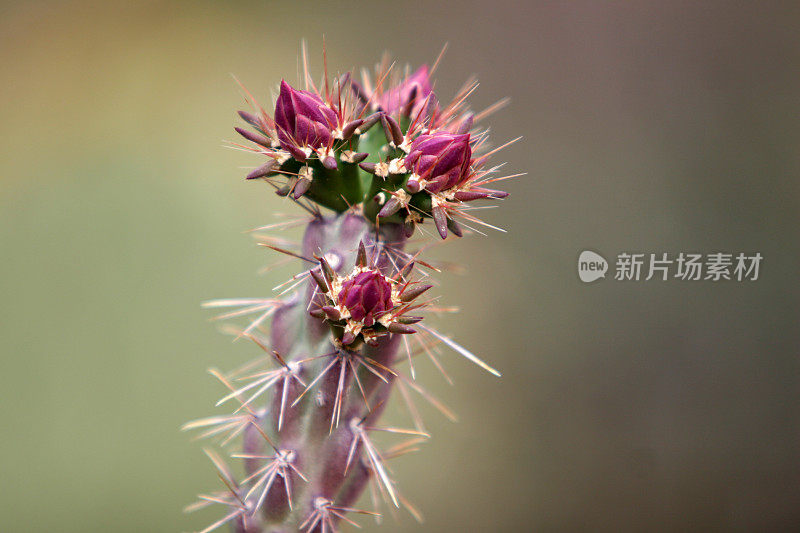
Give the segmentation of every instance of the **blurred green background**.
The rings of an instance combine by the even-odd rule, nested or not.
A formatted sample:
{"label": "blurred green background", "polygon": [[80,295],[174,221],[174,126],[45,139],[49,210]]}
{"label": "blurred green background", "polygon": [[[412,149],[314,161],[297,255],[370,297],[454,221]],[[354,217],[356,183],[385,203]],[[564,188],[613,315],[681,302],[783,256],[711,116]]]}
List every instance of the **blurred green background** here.
{"label": "blurred green background", "polygon": [[[437,92],[450,96],[470,73],[482,80],[472,102],[478,110],[507,95],[513,105],[490,119],[496,143],[522,134],[525,140],[502,152],[510,170],[530,172],[506,187],[513,195],[485,218],[510,230],[454,243],[436,253],[468,267],[463,275],[442,277],[445,300],[465,310],[439,324],[505,373],[499,381],[453,355],[445,360],[457,384],[449,388],[433,368],[420,368],[424,382],[461,415],[458,425],[426,411],[426,424],[435,437],[422,450],[395,463],[400,486],[427,516],[421,527],[406,515],[379,528],[362,518],[366,531],[497,531],[790,530],[800,526],[799,210],[800,206],[800,11],[798,3],[669,2],[465,2],[121,2],[36,1],[0,3],[0,392],[0,530],[6,532],[191,531],[213,521],[214,513],[184,516],[181,507],[218,482],[199,445],[177,430],[182,422],[212,413],[220,389],[203,370],[211,365],[230,369],[255,353],[217,332],[198,302],[214,297],[267,295],[286,272],[257,277],[268,258],[243,231],[273,221],[275,212],[294,212],[262,185],[241,180],[253,158],[225,148],[242,101],[231,72],[266,103],[281,77],[296,81],[300,38],[308,39],[315,72],[320,72],[323,32],[332,71],[373,64],[385,49],[413,65],[433,61],[445,41],[451,44],[438,73]],[[757,283],[578,281],[575,258],[587,247],[613,258],[618,252],[759,252],[765,257]]]}

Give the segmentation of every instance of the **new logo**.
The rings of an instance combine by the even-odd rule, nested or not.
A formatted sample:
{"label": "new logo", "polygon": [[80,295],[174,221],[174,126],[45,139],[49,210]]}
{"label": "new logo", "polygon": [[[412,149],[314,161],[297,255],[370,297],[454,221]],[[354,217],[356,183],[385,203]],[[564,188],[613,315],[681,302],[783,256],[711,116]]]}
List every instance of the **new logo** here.
{"label": "new logo", "polygon": [[578,259],[578,274],[582,282],[589,283],[595,281],[600,278],[604,278],[608,268],[608,262],[601,256],[594,252],[586,250],[581,253]]}

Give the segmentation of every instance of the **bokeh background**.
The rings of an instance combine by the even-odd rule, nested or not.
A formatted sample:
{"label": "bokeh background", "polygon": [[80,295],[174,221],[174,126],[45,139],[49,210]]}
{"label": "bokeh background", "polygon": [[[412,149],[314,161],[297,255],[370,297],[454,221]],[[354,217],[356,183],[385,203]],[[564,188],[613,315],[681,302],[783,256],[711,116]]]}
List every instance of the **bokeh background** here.
{"label": "bokeh background", "polygon": [[[786,531],[800,527],[799,211],[800,207],[800,6],[795,2],[459,2],[129,2],[33,1],[0,3],[0,418],[0,530],[5,532],[192,531],[214,520],[214,513],[184,516],[181,507],[218,482],[199,445],[177,429],[185,420],[209,414],[220,391],[204,368],[232,368],[254,352],[218,333],[198,304],[212,297],[266,295],[285,274],[256,275],[269,258],[244,232],[291,210],[261,184],[242,181],[243,168],[257,164],[249,155],[226,149],[242,99],[231,73],[267,102],[281,77],[297,81],[299,42],[307,38],[315,72],[320,72],[323,32],[332,71],[373,64],[385,49],[413,65],[433,61],[445,41],[451,45],[439,69],[438,93],[450,95],[470,73],[482,80],[472,102],[478,110],[507,95],[513,104],[490,120],[495,141],[525,137],[502,153],[510,170],[529,173],[506,186],[513,196],[485,217],[510,232],[472,237],[440,249],[438,257],[465,264],[466,273],[443,277],[443,293],[464,312],[439,324],[505,373],[499,381],[453,355],[445,361],[457,385],[449,387],[433,368],[421,368],[425,383],[461,414],[457,425],[426,411],[426,424],[435,436],[420,452],[396,463],[400,486],[427,516],[421,527],[406,515],[379,528],[362,518],[366,531]],[[578,281],[576,256],[587,247],[613,258],[618,252],[760,252],[765,258],[756,283]]]}

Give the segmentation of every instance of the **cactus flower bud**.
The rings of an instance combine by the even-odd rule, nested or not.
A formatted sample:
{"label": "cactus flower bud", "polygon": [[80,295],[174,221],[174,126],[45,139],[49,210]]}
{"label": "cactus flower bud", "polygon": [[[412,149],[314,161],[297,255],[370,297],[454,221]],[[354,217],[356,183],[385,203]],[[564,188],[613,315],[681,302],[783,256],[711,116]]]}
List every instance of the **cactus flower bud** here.
{"label": "cactus flower bud", "polygon": [[409,190],[425,190],[434,193],[453,188],[465,180],[469,173],[472,152],[469,142],[470,138],[469,134],[462,134],[458,135],[445,132],[437,132],[418,136],[411,145],[409,153],[405,159],[405,167],[412,171],[412,175],[409,179]]}
{"label": "cactus flower bud", "polygon": [[317,95],[307,91],[295,89],[282,80],[275,110],[275,122],[282,147],[297,146],[316,148],[329,145],[333,137],[333,130],[338,126],[338,118],[336,112],[332,109]]}
{"label": "cactus flower bud", "polygon": [[348,309],[352,318],[369,326],[374,325],[375,317],[379,317],[394,306],[392,299],[392,287],[383,275],[375,271],[365,271],[344,282],[338,297],[342,305]]}
{"label": "cactus flower bud", "polygon": [[400,84],[383,94],[379,100],[379,104],[383,111],[389,114],[393,114],[400,112],[412,118],[416,117],[426,103],[427,96],[432,93],[432,89],[429,77],[429,73],[427,65],[423,65],[415,72]]}
{"label": "cactus flower bud", "polygon": [[[332,268],[324,257],[317,257],[320,266],[309,271],[318,296],[308,312],[314,318],[324,320],[330,324],[337,339],[344,345],[358,345],[361,340],[373,346],[380,337],[389,333],[407,334],[416,332],[412,328],[397,327],[398,323],[410,324],[405,314],[409,309],[408,304],[428,289],[430,285],[420,287],[416,281],[399,282],[397,277],[387,277],[381,269],[391,267],[376,257],[369,258],[363,240],[358,245],[354,269],[347,275],[340,275]],[[414,266],[406,266],[402,279],[408,279]],[[427,304],[423,303],[412,306],[417,310]]]}

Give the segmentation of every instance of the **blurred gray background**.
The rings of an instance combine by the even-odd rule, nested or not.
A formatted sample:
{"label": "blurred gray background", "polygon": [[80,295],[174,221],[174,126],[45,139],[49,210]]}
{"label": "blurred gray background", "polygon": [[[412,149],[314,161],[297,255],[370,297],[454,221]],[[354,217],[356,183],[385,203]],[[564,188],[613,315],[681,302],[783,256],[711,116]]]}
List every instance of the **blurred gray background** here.
{"label": "blurred gray background", "polygon": [[[231,73],[265,102],[282,77],[296,82],[300,39],[308,39],[314,72],[320,72],[323,32],[332,71],[374,64],[387,49],[402,63],[432,62],[445,42],[451,44],[438,72],[437,90],[445,101],[469,74],[477,74],[482,84],[471,102],[478,110],[507,95],[513,104],[490,119],[496,143],[522,135],[524,140],[502,152],[510,170],[529,174],[506,185],[512,196],[485,218],[510,232],[470,237],[440,249],[436,256],[466,265],[465,274],[442,276],[445,299],[465,311],[438,324],[504,372],[500,381],[451,354],[445,361],[457,384],[450,388],[430,365],[419,368],[425,383],[461,415],[458,425],[426,410],[426,424],[435,437],[418,453],[395,462],[399,485],[427,516],[421,527],[405,514],[379,527],[361,518],[366,531],[786,531],[800,527],[800,382],[798,313],[800,122],[800,6],[795,2],[370,2],[129,2],[33,1],[0,3],[0,391],[0,530],[10,532],[191,531],[213,521],[215,514],[182,515],[181,507],[218,482],[199,445],[177,430],[183,421],[212,413],[220,389],[204,371],[210,365],[231,369],[255,353],[218,333],[198,303],[213,297],[266,295],[287,273],[256,275],[269,258],[243,231],[273,221],[273,212],[293,212],[262,185],[241,180],[253,157],[224,148],[243,101]],[[575,262],[586,247],[612,258],[619,252],[760,252],[765,258],[757,282],[579,282]]]}

